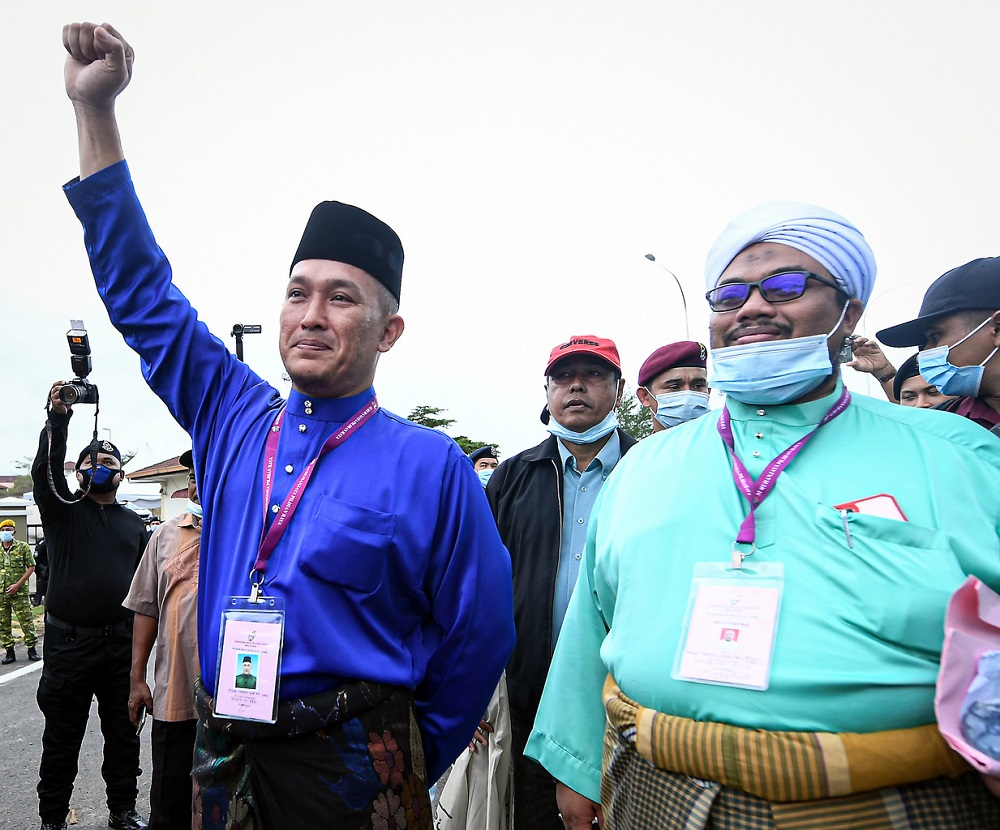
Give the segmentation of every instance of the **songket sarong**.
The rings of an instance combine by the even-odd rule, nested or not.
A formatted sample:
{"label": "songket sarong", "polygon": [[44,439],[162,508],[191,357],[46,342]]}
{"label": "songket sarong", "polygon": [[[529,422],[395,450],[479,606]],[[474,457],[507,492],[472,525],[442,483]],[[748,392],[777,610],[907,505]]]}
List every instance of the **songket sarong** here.
{"label": "songket sarong", "polygon": [[1000,801],[987,790],[981,778],[945,743],[935,725],[865,734],[764,731],[676,717],[645,708],[625,696],[609,676],[603,692],[607,716],[601,788],[606,830],[659,830],[668,828],[730,830],[825,830],[829,828],[857,828],[863,830],[958,830],[962,828],[1000,828]]}
{"label": "songket sarong", "polygon": [[212,700],[199,677],[195,689],[199,720],[195,751],[194,775],[201,793],[195,809],[201,815],[203,830],[298,830],[326,827],[348,830],[430,829],[431,821],[423,748],[409,690],[368,682],[349,683],[327,693],[280,703],[277,722],[271,724],[216,718],[212,713]]}

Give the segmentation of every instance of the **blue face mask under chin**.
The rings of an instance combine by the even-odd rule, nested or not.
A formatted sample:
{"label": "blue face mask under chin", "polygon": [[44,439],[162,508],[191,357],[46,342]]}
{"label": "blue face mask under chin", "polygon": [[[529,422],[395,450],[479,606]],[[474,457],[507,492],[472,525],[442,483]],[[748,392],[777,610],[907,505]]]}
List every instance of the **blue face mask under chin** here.
{"label": "blue face mask under chin", "polygon": [[711,350],[712,366],[710,386],[743,403],[773,405],[784,404],[796,400],[816,388],[834,371],[829,352],[829,339],[839,328],[849,305],[849,301],[844,307],[836,324],[828,334],[745,344]]}
{"label": "blue face mask under chin", "polygon": [[608,435],[618,427],[619,423],[613,408],[604,419],[598,424],[581,433],[570,430],[557,422],[554,416],[550,417],[550,421],[548,425],[548,431],[552,434],[569,442],[582,445],[592,443]]}
{"label": "blue face mask under chin", "polygon": [[979,331],[992,320],[992,315],[953,345],[944,345],[918,352],[918,366],[921,376],[930,384],[936,387],[943,395],[978,398],[986,363],[997,353],[998,349],[994,348],[986,358],[979,364],[968,366],[954,366],[948,359],[950,351],[959,346]]}

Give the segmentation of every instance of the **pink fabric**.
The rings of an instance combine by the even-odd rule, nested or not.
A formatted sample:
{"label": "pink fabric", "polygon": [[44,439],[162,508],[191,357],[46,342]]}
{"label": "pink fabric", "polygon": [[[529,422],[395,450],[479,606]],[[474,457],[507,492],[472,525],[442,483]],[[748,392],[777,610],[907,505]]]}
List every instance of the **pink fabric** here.
{"label": "pink fabric", "polygon": [[945,637],[935,697],[935,710],[940,731],[950,746],[979,771],[991,775],[1000,775],[1000,762],[969,745],[961,734],[961,708],[968,689],[976,675],[979,657],[986,651],[1000,650],[1000,597],[974,576],[969,576],[949,601],[945,623]]}

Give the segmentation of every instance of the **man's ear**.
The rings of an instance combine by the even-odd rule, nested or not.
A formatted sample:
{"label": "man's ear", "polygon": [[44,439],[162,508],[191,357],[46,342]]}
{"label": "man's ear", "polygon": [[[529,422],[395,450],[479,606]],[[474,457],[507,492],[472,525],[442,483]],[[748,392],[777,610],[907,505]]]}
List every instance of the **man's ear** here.
{"label": "man's ear", "polygon": [[618,380],[617,391],[617,395],[615,405],[617,408],[621,403],[625,387],[625,382],[623,377]]}
{"label": "man's ear", "polygon": [[641,405],[655,413],[657,404],[654,396],[644,387],[639,386],[637,389],[635,394]]}
{"label": "man's ear", "polygon": [[994,347],[1000,347],[1000,310],[996,310],[993,314],[991,318],[990,324],[992,328],[992,334]]}
{"label": "man's ear", "polygon": [[386,317],[383,333],[378,346],[378,351],[383,353],[389,351],[404,331],[404,319],[397,314],[391,314]]}
{"label": "man's ear", "polygon": [[841,326],[845,330],[844,335],[849,335],[853,333],[861,318],[864,312],[864,306],[859,299],[850,299]]}

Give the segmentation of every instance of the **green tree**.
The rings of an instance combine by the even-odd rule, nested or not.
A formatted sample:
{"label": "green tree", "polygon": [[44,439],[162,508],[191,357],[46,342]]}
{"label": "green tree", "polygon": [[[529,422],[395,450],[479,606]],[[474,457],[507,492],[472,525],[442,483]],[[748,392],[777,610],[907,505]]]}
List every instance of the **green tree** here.
{"label": "green tree", "polygon": [[641,405],[636,396],[627,387],[621,402],[615,410],[621,428],[633,438],[639,441],[652,433],[652,412]]}
{"label": "green tree", "polygon": [[[456,421],[446,417],[440,417],[447,411],[443,408],[421,405],[413,409],[407,417],[411,421],[432,428],[445,431]],[[494,443],[473,440],[463,435],[450,436],[467,455],[476,449],[489,444],[498,452],[500,447]]]}
{"label": "green tree", "polygon": [[454,419],[434,417],[446,412],[443,408],[421,405],[413,409],[407,417],[411,421],[432,428],[445,430],[454,423]]}

